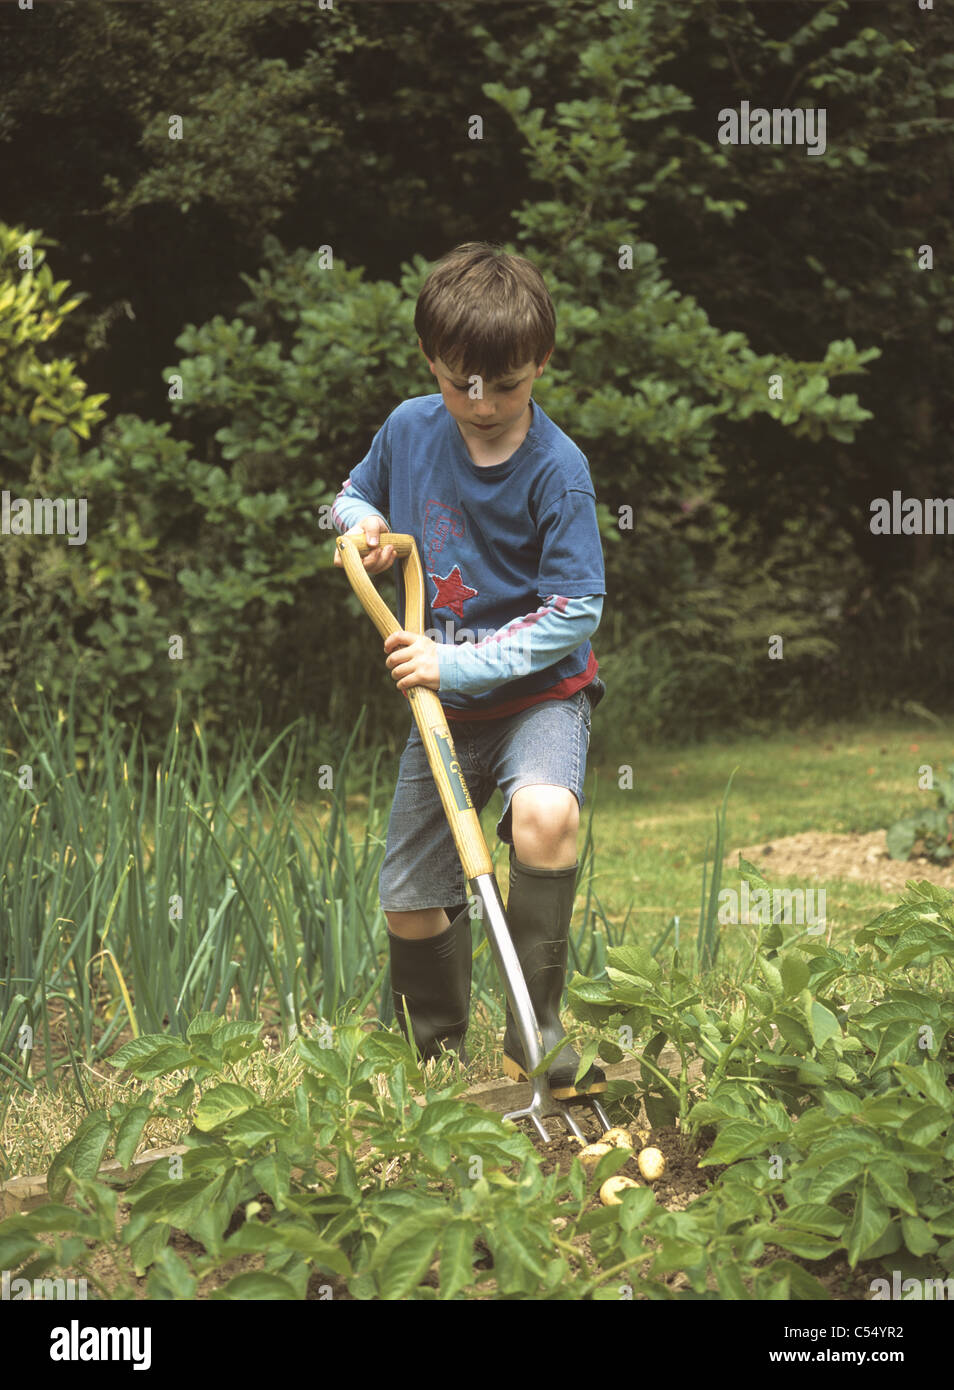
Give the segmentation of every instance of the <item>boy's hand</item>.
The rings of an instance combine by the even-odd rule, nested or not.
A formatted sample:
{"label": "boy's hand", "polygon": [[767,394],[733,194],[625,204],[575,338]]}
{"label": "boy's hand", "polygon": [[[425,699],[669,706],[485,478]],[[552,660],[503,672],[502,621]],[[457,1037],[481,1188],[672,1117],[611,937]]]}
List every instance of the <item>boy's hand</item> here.
{"label": "boy's hand", "polygon": [[441,687],[436,643],[429,638],[402,630],[390,634],[384,642],[384,650],[390,654],[386,663],[398,688],[403,691],[415,686],[424,686],[436,691]]}
{"label": "boy's hand", "polygon": [[[368,573],[377,574],[386,570],[393,564],[395,556],[394,546],[379,547],[379,535],[388,530],[387,524],[378,515],[369,515],[350,531],[344,534],[353,537],[363,535],[367,537],[369,551],[363,558],[363,565]],[[343,567],[340,553],[336,545],[333,564],[338,567]]]}

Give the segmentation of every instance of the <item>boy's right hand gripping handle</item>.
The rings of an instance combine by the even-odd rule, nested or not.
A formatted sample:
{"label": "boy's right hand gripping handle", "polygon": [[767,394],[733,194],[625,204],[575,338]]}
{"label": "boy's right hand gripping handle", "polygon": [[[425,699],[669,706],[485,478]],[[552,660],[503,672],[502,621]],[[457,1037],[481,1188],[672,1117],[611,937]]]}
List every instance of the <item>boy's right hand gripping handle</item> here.
{"label": "boy's right hand gripping handle", "polygon": [[[467,879],[492,873],[492,862],[475,809],[461,771],[447,721],[437,694],[425,686],[415,686],[406,691]],[[401,625],[378,593],[360,559],[369,551],[366,537],[346,534],[338,537],[336,543],[346,573],[355,593],[383,638],[401,629]],[[402,558],[405,590],[405,631],[423,634],[424,604],[423,574],[414,538],[410,535],[380,533],[379,547],[393,546],[398,557]]]}

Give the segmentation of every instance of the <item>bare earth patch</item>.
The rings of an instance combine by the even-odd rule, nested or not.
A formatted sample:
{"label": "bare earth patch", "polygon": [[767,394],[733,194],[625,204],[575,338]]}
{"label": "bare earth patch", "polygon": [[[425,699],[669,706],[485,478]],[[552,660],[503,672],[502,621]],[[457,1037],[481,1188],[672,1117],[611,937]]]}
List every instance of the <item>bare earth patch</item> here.
{"label": "bare earth patch", "polygon": [[916,856],[907,861],[894,860],[888,855],[885,829],[862,834],[838,834],[809,831],[772,841],[761,841],[735,851],[725,859],[726,866],[737,866],[739,854],[760,868],[769,882],[787,875],[824,882],[836,879],[876,885],[891,894],[901,893],[909,880],[927,879],[940,886],[954,889],[954,867],[940,867],[923,856]]}

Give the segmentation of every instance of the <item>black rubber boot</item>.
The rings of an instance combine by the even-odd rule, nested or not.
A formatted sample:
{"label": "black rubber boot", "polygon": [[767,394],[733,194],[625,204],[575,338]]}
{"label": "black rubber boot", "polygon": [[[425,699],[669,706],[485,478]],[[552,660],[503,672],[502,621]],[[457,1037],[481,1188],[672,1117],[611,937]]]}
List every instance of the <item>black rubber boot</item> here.
{"label": "black rubber boot", "polygon": [[[577,865],[561,870],[536,869],[522,864],[510,848],[510,888],[507,909],[507,920],[541,1032],[545,1052],[549,1052],[565,1034],[560,1021],[559,1009],[565,982],[569,931],[575,893]],[[575,1080],[580,1058],[568,1044],[555,1058],[546,1074],[554,1098],[564,1099],[585,1093],[596,1093],[606,1089],[605,1072],[592,1065],[577,1087]],[[514,1080],[527,1080],[525,1053],[508,1000],[503,1062],[504,1072]]]}
{"label": "black rubber boot", "polygon": [[437,1057],[445,1050],[457,1052],[464,1066],[469,1060],[463,1045],[468,1025],[471,987],[472,943],[469,909],[466,905],[453,919],[445,931],[434,937],[418,940],[401,938],[388,931],[392,993],[395,1011],[402,1033],[407,1037],[404,1009],[405,999],[417,1050],[422,1061]]}

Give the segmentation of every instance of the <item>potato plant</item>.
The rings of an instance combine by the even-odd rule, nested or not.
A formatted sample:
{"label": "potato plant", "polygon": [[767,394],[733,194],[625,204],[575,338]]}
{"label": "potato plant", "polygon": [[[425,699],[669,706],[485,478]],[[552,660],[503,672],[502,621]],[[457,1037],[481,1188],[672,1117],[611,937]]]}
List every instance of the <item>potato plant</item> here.
{"label": "potato plant", "polygon": [[[713,1245],[703,1239],[709,1207],[702,1198],[685,1220],[673,1219],[692,1287],[702,1293],[712,1272],[724,1297],[745,1297],[745,1268],[772,1246],[812,1262],[843,1251],[849,1265],[890,1257],[891,1267],[933,1276],[954,1273],[954,1050],[954,997],[949,991],[910,988],[909,969],[941,963],[949,985],[954,941],[954,896],[926,881],[909,885],[905,900],[858,932],[850,949],[843,952],[798,932],[787,943],[777,922],[761,933],[754,957],[760,983],[743,983],[739,1007],[729,1012],[707,1006],[677,966],[667,974],[647,953],[631,946],[609,951],[606,981],[573,980],[570,991],[576,1015],[642,1034],[643,1097],[651,1118],[675,1115],[706,1143],[700,1166],[729,1165],[707,1197],[720,1199],[721,1241],[730,1240],[725,1262],[713,1262]],[[680,1075],[670,1079],[656,1064],[667,1041],[680,1053]],[[809,1292],[809,1275],[792,1267],[790,1297]],[[693,1090],[687,1084],[692,1059],[701,1058],[703,1081]],[[617,1043],[600,1048],[607,1060],[621,1055]],[[757,870],[743,861],[743,873],[765,886]],[[638,1090],[633,1083],[617,1081],[617,1095]]]}
{"label": "potato plant", "polygon": [[[954,998],[949,987],[954,933],[954,896],[922,881],[840,950],[775,923],[758,934],[751,980],[740,985],[738,1007],[716,1007],[709,982],[689,979],[674,956],[669,969],[635,946],[610,949],[606,979],[573,978],[569,992],[575,1013],[605,1029],[600,1055],[616,1059],[621,1037],[632,1036],[643,1082],[613,1081],[608,1098],[623,1116],[635,1098],[644,1100],[654,1125],[676,1118],[698,1146],[700,1169],[720,1170],[686,1210],[666,1210],[652,1187],[616,1185],[619,1202],[601,1206],[597,1193],[633,1158],[631,1149],[609,1145],[595,1164],[545,1176],[529,1138],[421,1070],[402,1036],[369,1026],[354,1010],[295,1042],[292,1069],[267,1061],[257,1087],[242,1079],[242,1063],[264,1048],[257,1023],[197,1014],[182,1037],[149,1034],[123,1045],[111,1060],[147,1086],[161,1077],[182,1078],[178,1089],[160,1100],[153,1091],[88,1115],[48,1172],[49,1203],[0,1223],[0,1265],[28,1279],[87,1264],[91,1250],[110,1250],[117,1277],[89,1276],[100,1298],[132,1297],[139,1277],[150,1299],[304,1299],[313,1287],[362,1300],[824,1299],[829,1295],[810,1267],[836,1254],[849,1264],[931,1278],[954,1275]],[[128,1166],[152,1116],[181,1117],[186,1151],[179,1160],[155,1162],[123,1193],[98,1174],[108,1152]],[[259,1256],[261,1267],[209,1285],[238,1256]],[[678,1050],[681,1066],[671,1078],[659,1063],[666,1041]],[[942,971],[942,985],[911,983],[923,967]],[[191,1237],[191,1248],[173,1248],[176,1232]]]}

